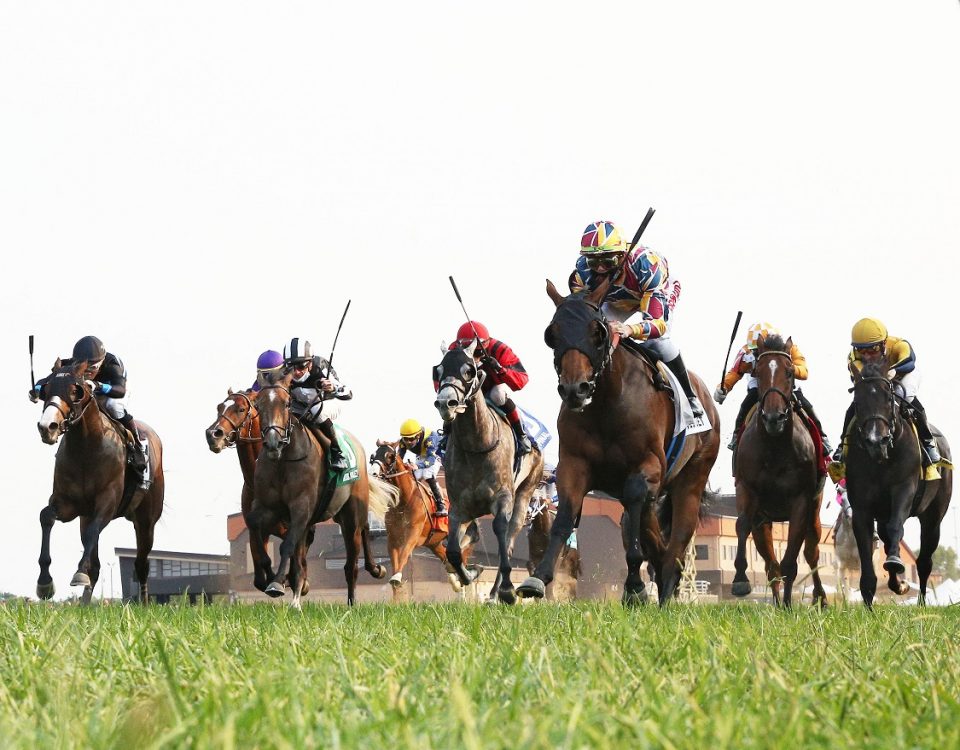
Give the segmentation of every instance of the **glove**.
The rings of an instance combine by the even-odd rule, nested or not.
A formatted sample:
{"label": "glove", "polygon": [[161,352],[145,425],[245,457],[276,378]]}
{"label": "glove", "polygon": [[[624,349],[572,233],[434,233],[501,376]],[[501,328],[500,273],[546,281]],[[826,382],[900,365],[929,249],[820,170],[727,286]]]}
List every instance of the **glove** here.
{"label": "glove", "polygon": [[897,378],[899,374],[895,369],[889,369],[887,375],[888,379],[893,380]]}
{"label": "glove", "polygon": [[489,355],[486,355],[481,358],[481,363],[486,366],[490,368],[494,372],[499,373],[504,369],[497,360],[493,357]]}
{"label": "glove", "polygon": [[37,403],[39,400],[39,386],[35,389],[31,389],[28,393],[28,397],[33,403]]}
{"label": "glove", "polygon": [[91,394],[95,394],[98,392],[98,388],[101,384],[95,381],[91,380],[85,380],[86,386],[90,388]]}
{"label": "glove", "polygon": [[723,403],[726,397],[727,393],[723,390],[721,386],[718,386],[715,391],[713,395],[714,400],[719,404]]}

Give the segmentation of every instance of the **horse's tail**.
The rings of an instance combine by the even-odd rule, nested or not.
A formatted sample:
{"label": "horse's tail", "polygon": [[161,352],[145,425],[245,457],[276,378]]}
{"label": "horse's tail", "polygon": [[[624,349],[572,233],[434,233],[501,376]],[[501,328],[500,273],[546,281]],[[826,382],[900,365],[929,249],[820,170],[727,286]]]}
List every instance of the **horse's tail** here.
{"label": "horse's tail", "polygon": [[369,476],[369,495],[368,499],[369,511],[378,519],[383,520],[388,509],[398,504],[400,497],[400,491],[398,487],[375,476]]}

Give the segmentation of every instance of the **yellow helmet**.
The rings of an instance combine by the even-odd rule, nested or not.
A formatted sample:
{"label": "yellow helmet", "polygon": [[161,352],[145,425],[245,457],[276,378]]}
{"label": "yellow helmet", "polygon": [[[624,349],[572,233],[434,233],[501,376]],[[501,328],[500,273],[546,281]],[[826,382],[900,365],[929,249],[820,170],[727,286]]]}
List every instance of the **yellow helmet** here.
{"label": "yellow helmet", "polygon": [[851,338],[851,345],[855,348],[866,348],[880,344],[885,342],[888,336],[888,332],[883,323],[876,319],[872,318],[863,318],[855,323],[852,329]]}
{"label": "yellow helmet", "polygon": [[400,427],[400,435],[404,438],[410,438],[415,437],[422,431],[422,427],[418,421],[414,419],[405,420]]}
{"label": "yellow helmet", "polygon": [[757,348],[758,344],[758,339],[761,337],[766,338],[771,335],[779,335],[778,328],[767,322],[758,322],[749,327],[747,334],[747,347],[752,350]]}

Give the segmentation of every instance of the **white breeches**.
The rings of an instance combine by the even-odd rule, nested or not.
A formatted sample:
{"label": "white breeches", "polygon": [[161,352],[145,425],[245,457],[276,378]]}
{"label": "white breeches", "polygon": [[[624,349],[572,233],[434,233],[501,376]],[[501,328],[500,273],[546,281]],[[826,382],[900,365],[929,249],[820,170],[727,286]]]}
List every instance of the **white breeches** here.
{"label": "white breeches", "polygon": [[[680,355],[679,347],[671,340],[672,322],[668,319],[666,323],[666,330],[660,337],[639,342],[643,346],[649,348],[661,359],[665,362],[670,362]],[[628,311],[620,310],[608,303],[604,303],[600,308],[608,320],[614,320],[630,325],[642,323],[647,319],[642,311]]]}
{"label": "white breeches", "polygon": [[290,392],[294,400],[292,406],[293,413],[299,417],[309,410],[309,421],[322,421],[328,418],[333,421],[339,418],[341,409],[339,404],[334,398],[325,401],[317,400],[318,393],[317,389],[305,388],[295,388]]}
{"label": "white breeches", "polygon": [[495,405],[502,407],[506,403],[507,399],[513,395],[513,391],[505,384],[497,384],[488,391],[487,396]]}
{"label": "white breeches", "polygon": [[431,466],[423,468],[418,468],[414,470],[414,477],[418,480],[428,480],[432,478],[436,478],[438,474],[441,465],[439,460],[437,461]]}
{"label": "white breeches", "polygon": [[113,418],[120,421],[127,413],[125,399],[102,398],[99,403],[102,409]]}
{"label": "white breeches", "polygon": [[921,376],[916,368],[899,379],[897,386],[897,390],[905,400],[911,403],[918,394]]}

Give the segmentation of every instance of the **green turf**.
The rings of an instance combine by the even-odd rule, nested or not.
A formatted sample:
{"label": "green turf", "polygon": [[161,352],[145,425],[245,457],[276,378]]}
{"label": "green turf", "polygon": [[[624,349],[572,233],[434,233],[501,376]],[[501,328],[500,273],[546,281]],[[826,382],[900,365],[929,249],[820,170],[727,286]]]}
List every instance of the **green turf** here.
{"label": "green turf", "polygon": [[574,605],[496,606],[305,606],[303,613],[276,606],[138,607],[0,606],[0,743],[4,747],[95,747],[484,748],[674,747],[679,748],[856,748],[960,747],[960,609],[897,608],[776,611],[764,606],[678,606],[625,611],[618,605],[583,603]]}

